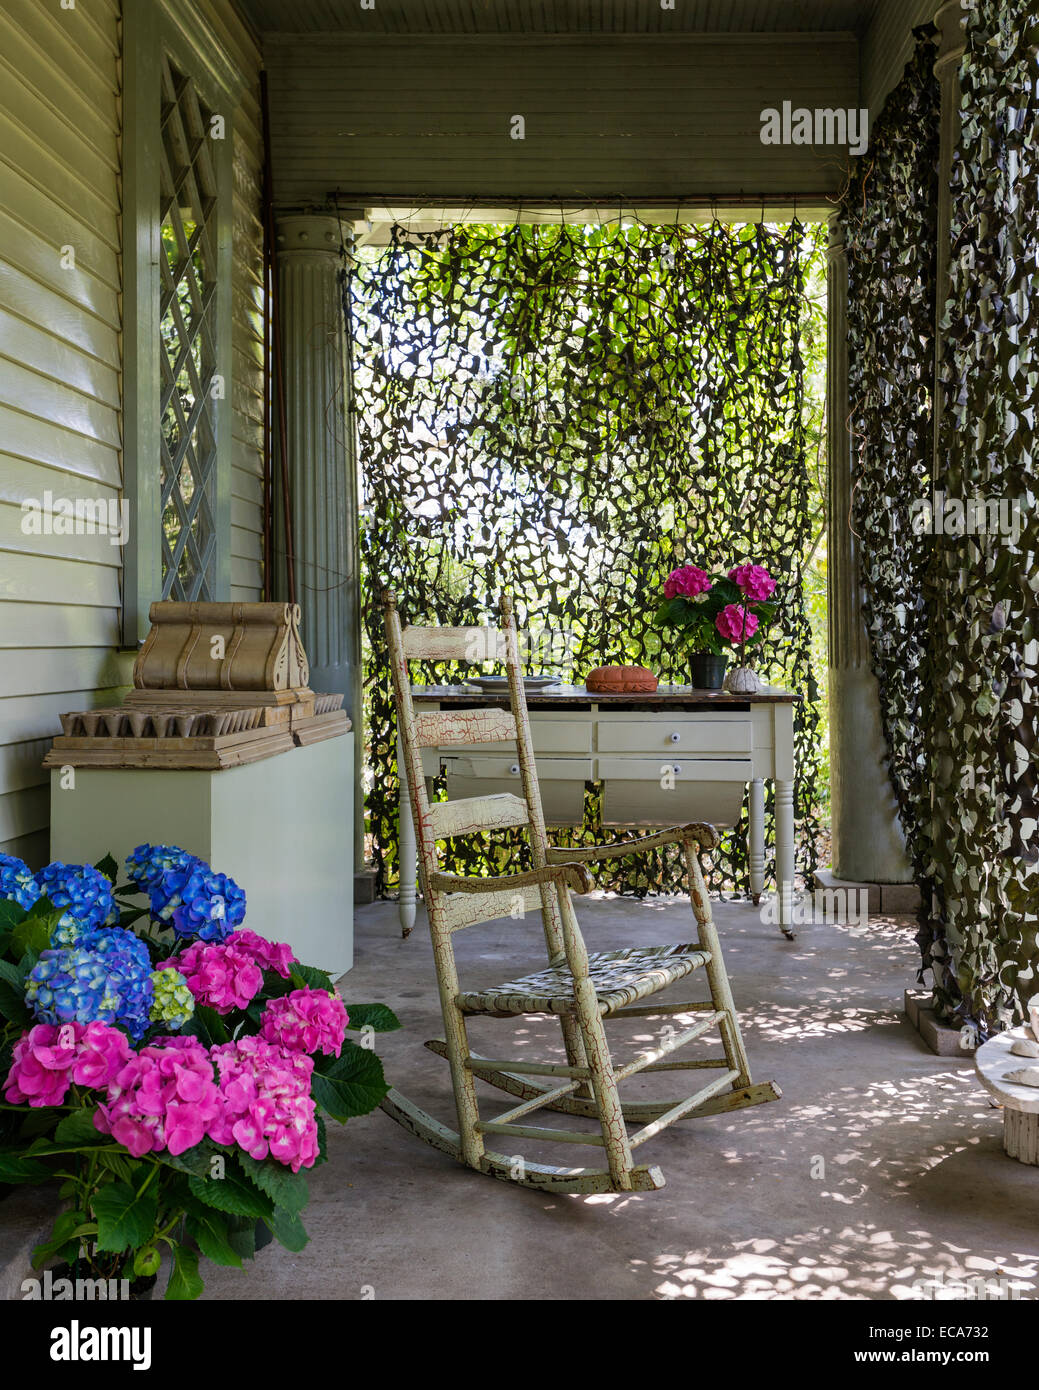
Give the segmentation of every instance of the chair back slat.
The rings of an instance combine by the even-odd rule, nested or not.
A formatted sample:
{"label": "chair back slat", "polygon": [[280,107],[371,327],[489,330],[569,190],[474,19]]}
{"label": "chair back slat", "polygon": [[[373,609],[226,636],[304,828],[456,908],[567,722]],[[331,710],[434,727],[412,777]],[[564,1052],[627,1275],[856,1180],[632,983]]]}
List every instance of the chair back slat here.
{"label": "chair back slat", "polygon": [[540,890],[536,886],[513,890],[494,890],[483,893],[456,893],[445,895],[442,900],[442,910],[446,929],[451,932],[478,924],[506,917],[522,920],[528,914],[540,914],[544,908]]}
{"label": "chair back slat", "polygon": [[505,637],[500,630],[488,627],[431,627],[411,626],[402,631],[403,652],[406,659],[413,660],[484,662],[501,662],[505,660]]}
{"label": "chair back slat", "polygon": [[491,743],[515,743],[517,738],[516,720],[510,710],[491,708],[462,710],[443,710],[416,714],[417,742],[424,747],[464,747],[469,745]]}

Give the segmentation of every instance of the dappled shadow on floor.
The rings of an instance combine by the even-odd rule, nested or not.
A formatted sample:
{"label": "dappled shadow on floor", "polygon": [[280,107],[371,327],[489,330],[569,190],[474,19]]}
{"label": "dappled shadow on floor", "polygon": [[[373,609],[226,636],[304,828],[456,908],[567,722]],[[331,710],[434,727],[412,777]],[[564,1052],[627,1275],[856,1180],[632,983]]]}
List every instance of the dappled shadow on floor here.
{"label": "dappled shadow on floor", "polygon": [[[903,990],[914,985],[918,956],[911,923],[884,919],[862,927],[814,924],[788,943],[747,904],[719,904],[716,914],[756,1080],[776,1079],[783,1100],[734,1113],[680,1123],[637,1151],[641,1161],[660,1165],[667,1183],[660,1192],[592,1197],[546,1196],[471,1173],[376,1113],[330,1133],[330,1162],[311,1176],[310,1248],[299,1256],[269,1247],[246,1276],[210,1267],[207,1297],[357,1297],[363,1283],[379,1298],[602,1299],[916,1299],[938,1294],[965,1279],[1006,1280],[1006,1294],[1034,1300],[1039,1292],[1039,1172],[1002,1154],[1001,1116],[975,1081],[971,1062],[932,1056],[901,1016]],[[442,1033],[428,936],[421,916],[412,939],[401,941],[394,904],[377,904],[359,911],[357,965],[341,982],[346,1001],[384,1000],[399,1012],[404,1028],[377,1040],[390,1083],[450,1126],[455,1123],[446,1063],[421,1045]],[[691,939],[688,902],[581,899],[578,911],[591,950]],[[466,987],[502,982],[544,964],[539,923],[508,921],[456,934],[460,973]],[[495,1056],[564,1058],[556,1019],[474,1020],[473,1050]],[[608,1025],[621,1057],[659,1042],[664,1019],[635,1019]],[[595,1148],[532,1144],[526,1157],[553,1163],[598,1164]],[[626,1096],[676,1095],[676,1073],[633,1079]],[[668,992],[675,999],[706,998],[702,971]],[[592,1121],[538,1111],[534,1122],[592,1131]],[[510,1096],[481,1087],[485,1118],[509,1107]]]}

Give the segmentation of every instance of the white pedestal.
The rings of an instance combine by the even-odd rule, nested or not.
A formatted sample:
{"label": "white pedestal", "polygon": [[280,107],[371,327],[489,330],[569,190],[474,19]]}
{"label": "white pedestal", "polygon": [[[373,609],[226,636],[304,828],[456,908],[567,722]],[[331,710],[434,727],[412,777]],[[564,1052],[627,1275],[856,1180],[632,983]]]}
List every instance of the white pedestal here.
{"label": "white pedestal", "polygon": [[1028,1027],[1019,1027],[997,1035],[984,1044],[975,1055],[975,1066],[979,1079],[986,1088],[1003,1106],[1004,1126],[1004,1149],[1007,1154],[1023,1163],[1039,1167],[1039,1088],[1023,1085],[1008,1079],[1008,1075],[1022,1069],[1032,1069],[1038,1065],[1035,1058],[1015,1056],[1010,1050],[1014,1043],[1026,1039],[1034,1043],[1036,1039]]}
{"label": "white pedestal", "polygon": [[299,959],[339,976],[353,965],[353,885],[354,733],[350,733],[249,764],[219,771],[75,768],[74,787],[63,789],[60,769],[51,771],[51,859],[94,864],[109,851],[120,863],[141,842],[174,844],[207,860],[215,871],[227,873],[244,889],[248,903],[244,925],[267,939],[288,942]]}

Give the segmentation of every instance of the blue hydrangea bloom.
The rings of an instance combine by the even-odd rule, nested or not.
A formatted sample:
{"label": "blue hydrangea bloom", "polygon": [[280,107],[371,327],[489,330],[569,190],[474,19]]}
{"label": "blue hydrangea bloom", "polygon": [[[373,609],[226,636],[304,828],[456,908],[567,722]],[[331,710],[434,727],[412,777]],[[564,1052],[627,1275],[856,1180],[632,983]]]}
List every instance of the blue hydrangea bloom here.
{"label": "blue hydrangea bloom", "polygon": [[105,923],[115,910],[111,884],[104,874],[88,865],[69,865],[54,861],[36,874],[36,882],[40,890],[56,908],[66,909],[51,935],[52,944],[58,946],[71,946],[84,935]]}
{"label": "blue hydrangea bloom", "polygon": [[202,863],[198,858],[175,846],[165,845],[153,845],[145,843],[136,847],[126,859],[126,867],[129,878],[144,893],[150,893],[160,882],[164,874],[175,871],[183,871],[194,865]]}
{"label": "blue hydrangea bloom", "polygon": [[0,899],[12,900],[26,910],[32,907],[41,895],[41,890],[28,866],[17,857],[0,854]]}
{"label": "blue hydrangea bloom", "polygon": [[154,991],[151,960],[146,945],[130,931],[119,928],[89,932],[74,945],[45,950],[27,978],[25,1000],[39,1021],[54,1024],[75,1021],[84,1024],[95,1020],[124,1027],[134,1041],[139,1041],[149,1028]]}
{"label": "blue hydrangea bloom", "polygon": [[164,874],[159,884],[153,889],[150,897],[152,912],[157,919],[172,926],[178,936],[216,942],[224,941],[244,920],[246,904],[244,891],[228,875],[213,873],[205,863],[196,862],[193,866]]}

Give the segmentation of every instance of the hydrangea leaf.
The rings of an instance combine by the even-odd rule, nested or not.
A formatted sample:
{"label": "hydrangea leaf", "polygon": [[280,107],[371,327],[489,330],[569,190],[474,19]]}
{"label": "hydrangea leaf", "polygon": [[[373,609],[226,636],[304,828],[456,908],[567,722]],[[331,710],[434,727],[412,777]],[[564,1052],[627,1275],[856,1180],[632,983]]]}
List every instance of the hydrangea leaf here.
{"label": "hydrangea leaf", "polygon": [[372,1004],[347,1004],[349,1018],[348,1027],[353,1030],[369,1027],[376,1032],[387,1032],[399,1029],[402,1025],[394,1012],[384,1004],[376,1003]]}
{"label": "hydrangea leaf", "polygon": [[271,1159],[257,1160],[245,1153],[240,1153],[237,1158],[243,1170],[253,1183],[271,1198],[275,1205],[290,1214],[297,1214],[304,1210],[309,1200],[309,1191],[305,1176],[302,1172],[294,1173],[282,1163]]}
{"label": "hydrangea leaf", "polygon": [[191,1301],[198,1298],[204,1289],[204,1283],[198,1272],[198,1254],[185,1245],[176,1245],[173,1251],[173,1265],[165,1294],[165,1300]]}
{"label": "hydrangea leaf", "polygon": [[129,1249],[135,1249],[146,1244],[154,1233],[157,1219],[158,1184],[153,1180],[140,1190],[122,1182],[114,1182],[101,1187],[93,1196],[92,1205],[98,1226],[98,1248],[103,1251],[120,1252]]}
{"label": "hydrangea leaf", "polygon": [[270,1198],[249,1181],[237,1164],[229,1161],[226,1165],[223,1178],[189,1176],[189,1185],[191,1193],[202,1202],[221,1211],[235,1215],[266,1219],[274,1208]]}
{"label": "hydrangea leaf", "polygon": [[113,884],[115,884],[119,871],[119,867],[113,856],[109,853],[96,863],[93,867],[106,877]]}
{"label": "hydrangea leaf", "polygon": [[242,1268],[242,1258],[231,1243],[227,1226],[219,1214],[211,1208],[200,1207],[199,1213],[187,1216],[186,1234],[197,1243],[202,1254],[216,1264]]}
{"label": "hydrangea leaf", "polygon": [[302,1251],[309,1242],[309,1237],[298,1215],[287,1212],[277,1206],[271,1216],[266,1219],[269,1227],[275,1237],[283,1247],[295,1253]]}
{"label": "hydrangea leaf", "polygon": [[74,1111],[62,1118],[55,1129],[54,1138],[56,1142],[73,1145],[106,1145],[112,1142],[109,1137],[100,1133],[94,1123],[95,1110],[83,1108]]}
{"label": "hydrangea leaf", "polygon": [[290,979],[294,988],[302,988],[306,987],[325,990],[331,993],[334,987],[331,977],[323,970],[296,962],[292,962]]}
{"label": "hydrangea leaf", "polygon": [[350,1118],[366,1114],[375,1109],[389,1090],[383,1074],[381,1061],[376,1054],[346,1041],[339,1059],[316,1059],[312,1081],[312,1094],[315,1102],[337,1121],[344,1122]]}

